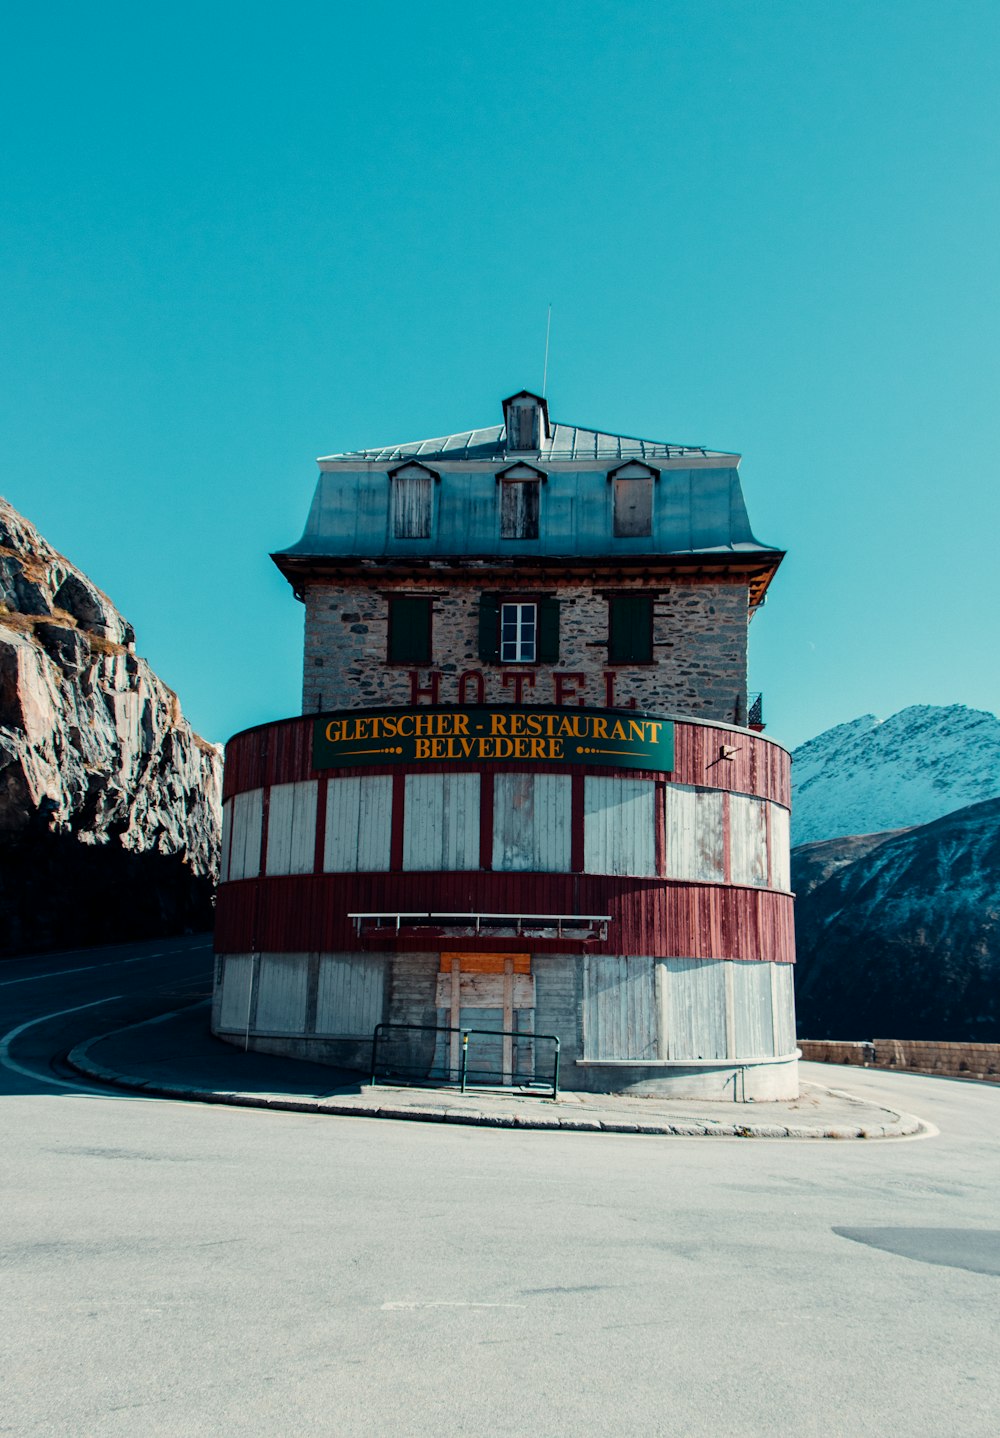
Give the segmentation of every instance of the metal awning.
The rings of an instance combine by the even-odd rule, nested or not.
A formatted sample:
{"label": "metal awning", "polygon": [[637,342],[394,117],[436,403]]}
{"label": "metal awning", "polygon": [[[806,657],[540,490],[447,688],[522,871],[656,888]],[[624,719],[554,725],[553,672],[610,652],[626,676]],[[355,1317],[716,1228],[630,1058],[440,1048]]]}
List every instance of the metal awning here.
{"label": "metal awning", "polygon": [[414,928],[455,929],[495,935],[506,931],[519,936],[552,937],[596,937],[605,940],[611,915],[486,913],[480,912],[378,911],[348,914],[358,934],[391,927],[396,933]]}

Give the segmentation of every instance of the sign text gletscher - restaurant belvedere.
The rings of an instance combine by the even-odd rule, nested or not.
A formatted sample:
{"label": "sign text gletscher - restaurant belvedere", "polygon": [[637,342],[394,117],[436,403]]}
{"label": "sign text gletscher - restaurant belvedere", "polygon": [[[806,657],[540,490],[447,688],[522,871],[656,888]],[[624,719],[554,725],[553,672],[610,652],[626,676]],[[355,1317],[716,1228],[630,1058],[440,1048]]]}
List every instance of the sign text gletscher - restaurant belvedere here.
{"label": "sign text gletscher - restaurant belvedere", "polygon": [[470,707],[418,706],[408,709],[347,710],[315,717],[312,760],[316,769],[399,763],[512,761],[532,763],[577,763],[670,772],[674,764],[673,724],[668,720],[631,711],[503,705]]}

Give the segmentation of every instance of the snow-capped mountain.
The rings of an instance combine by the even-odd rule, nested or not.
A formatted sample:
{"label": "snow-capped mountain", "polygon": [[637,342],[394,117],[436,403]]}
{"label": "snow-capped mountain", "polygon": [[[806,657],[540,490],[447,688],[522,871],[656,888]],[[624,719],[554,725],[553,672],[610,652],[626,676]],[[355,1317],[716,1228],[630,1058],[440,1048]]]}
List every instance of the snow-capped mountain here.
{"label": "snow-capped mountain", "polygon": [[882,722],[870,714],[832,728],[793,750],[792,843],[798,845],[848,835],[864,834],[925,824],[960,808],[1000,796],[1000,719],[991,713],[962,705],[942,706],[910,706]]}

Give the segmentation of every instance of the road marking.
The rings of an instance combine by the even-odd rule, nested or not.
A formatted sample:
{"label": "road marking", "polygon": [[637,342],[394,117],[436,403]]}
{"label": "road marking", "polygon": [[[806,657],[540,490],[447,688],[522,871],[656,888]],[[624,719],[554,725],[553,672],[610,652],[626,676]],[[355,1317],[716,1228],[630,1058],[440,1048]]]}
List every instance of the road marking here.
{"label": "road marking", "polygon": [[124,995],[108,997],[48,1014],[22,1023],[4,1035],[0,1041],[0,1066],[37,1082],[41,1082],[57,1087],[90,1092],[104,1093],[104,1091],[82,1082],[74,1083],[57,1079],[24,1067],[10,1056],[10,1047],[17,1038],[28,1029],[56,1018],[122,999]]}
{"label": "road marking", "polygon": [[524,1309],[528,1306],[524,1304],[465,1301],[422,1300],[412,1301],[389,1301],[381,1304],[381,1311],[395,1311],[437,1308],[514,1309]]}
{"label": "road marking", "polygon": [[208,945],[197,945],[189,948],[167,951],[97,964],[82,966],[41,974],[31,975],[14,980],[0,981],[0,988],[28,982],[37,982],[56,977],[85,973],[106,967],[117,967],[137,962],[141,962],[184,953],[194,953],[201,949],[211,947]]}

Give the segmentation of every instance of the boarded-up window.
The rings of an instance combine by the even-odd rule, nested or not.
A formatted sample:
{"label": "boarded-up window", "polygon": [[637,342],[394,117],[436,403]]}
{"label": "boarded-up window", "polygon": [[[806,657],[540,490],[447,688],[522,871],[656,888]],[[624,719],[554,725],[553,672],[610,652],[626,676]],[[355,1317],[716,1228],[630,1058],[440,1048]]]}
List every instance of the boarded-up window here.
{"label": "boarded-up window", "polygon": [[602,956],[591,955],[584,959],[584,1054],[587,1059],[618,1059],[651,1060],[657,1057],[658,1020],[654,976],[654,960],[647,957]]}
{"label": "boarded-up window", "polygon": [[667,980],[667,1000],[668,1058],[673,1059],[701,1059],[726,1058],[727,1050],[725,966],[723,961],[674,958],[666,960]]}
{"label": "boarded-up window", "polygon": [[250,1017],[254,968],[254,955],[229,954],[222,957],[222,986],[218,1024],[220,1031],[246,1031]]}
{"label": "boarded-up window", "polygon": [[232,811],[232,834],[230,848],[229,879],[234,880],[255,877],[260,873],[263,799],[263,790],[257,789],[235,795]]}
{"label": "boarded-up window", "polygon": [[383,956],[368,954],[338,954],[320,955],[315,1028],[317,1034],[359,1037],[370,1037],[374,1028],[383,1018],[385,963]]}
{"label": "boarded-up window", "polygon": [[735,1058],[742,1059],[772,1056],[774,1051],[771,972],[774,965],[760,961],[732,962],[733,1004],[733,1023],[735,1043]]}
{"label": "boarded-up window", "polygon": [[774,1031],[774,1050],[776,1055],[781,1056],[793,1054],[796,1048],[796,1031],[794,997],[794,965],[773,963],[766,966],[771,970],[772,1004]]}
{"label": "boarded-up window", "polygon": [[790,818],[789,811],[780,805],[772,803],[770,807],[771,824],[770,829],[770,882],[772,887],[790,891]]}
{"label": "boarded-up window", "polygon": [[609,598],[609,622],[608,655],[609,663],[651,663],[653,658],[653,602],[649,595],[614,595]]}
{"label": "boarded-up window", "polygon": [[389,600],[388,647],[388,663],[430,663],[432,655],[432,599],[423,597],[397,596]]}
{"label": "boarded-up window", "polygon": [[388,775],[331,779],[328,786],[324,851],[324,872],[385,872],[390,868],[391,845],[392,778]]}
{"label": "boarded-up window", "polygon": [[639,537],[650,536],[652,532],[652,506],[653,480],[651,476],[636,477],[616,477],[613,482],[614,504],[614,536],[619,537]]}
{"label": "boarded-up window", "polygon": [[494,782],[493,868],[497,870],[549,872],[569,872],[571,863],[571,781],[569,775],[498,773]]}
{"label": "boarded-up window", "polygon": [[309,954],[265,954],[260,958],[255,1019],[253,1031],[259,1033],[273,1033],[302,1034],[305,1029],[308,983]]}
{"label": "boarded-up window", "polygon": [[730,848],[731,880],[733,884],[765,887],[768,882],[768,872],[766,802],[748,796],[732,794],[730,798]]}
{"label": "boarded-up window", "polygon": [[268,875],[280,875],[312,873],[314,868],[317,796],[317,784],[315,779],[273,786],[270,792],[266,866]]}
{"label": "boarded-up window", "polygon": [[655,785],[652,781],[587,775],[584,790],[584,872],[615,875],[650,876],[655,875]]}
{"label": "boarded-up window", "polygon": [[395,538],[412,539],[430,538],[431,531],[432,478],[430,474],[413,473],[393,476],[391,483],[392,533]]}
{"label": "boarded-up window", "polygon": [[232,816],[233,800],[228,800],[223,804],[222,817],[222,828],[220,858],[219,882],[224,883],[229,879],[230,859],[230,851],[232,836]]}
{"label": "boarded-up window", "polygon": [[725,869],[724,855],[723,794],[717,790],[700,790],[685,786],[669,785],[666,790],[666,871],[669,878],[722,883]]}
{"label": "boarded-up window", "polygon": [[479,834],[480,814],[478,774],[453,773],[449,774],[407,774],[405,782],[405,801],[403,867],[408,870],[475,870],[479,868]]}
{"label": "boarded-up window", "polygon": [[501,539],[537,539],[539,535],[539,505],[540,483],[539,479],[527,479],[521,480],[505,479],[500,482],[501,510]]}
{"label": "boarded-up window", "polygon": [[516,399],[505,408],[505,415],[507,430],[507,451],[538,450],[541,440],[541,408],[537,398],[533,396],[528,396],[522,399]]}

